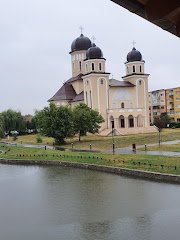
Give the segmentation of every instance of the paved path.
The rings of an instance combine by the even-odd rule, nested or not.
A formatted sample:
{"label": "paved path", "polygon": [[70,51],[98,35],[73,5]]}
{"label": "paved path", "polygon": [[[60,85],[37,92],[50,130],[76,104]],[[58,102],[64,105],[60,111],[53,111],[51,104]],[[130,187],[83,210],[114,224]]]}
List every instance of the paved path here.
{"label": "paved path", "polygon": [[11,146],[23,147],[32,148],[45,148],[46,146],[46,149],[54,149],[54,147],[52,146],[44,145],[40,145],[26,144],[21,144],[6,142],[0,142],[2,144],[6,144],[8,147],[8,145]]}
{"label": "paved path", "polygon": [[[146,146],[144,145],[143,145],[136,146],[137,150],[135,151],[132,150],[132,147],[118,148],[115,149],[115,154],[130,154],[153,155],[165,156],[180,157],[180,152],[173,152],[149,151],[141,151],[137,149],[142,148]],[[45,145],[41,145],[23,144],[10,143],[4,142],[0,142],[1,143],[3,143],[9,145],[21,147],[36,148],[45,148]],[[161,142],[162,146],[163,145],[177,144],[180,143],[180,140],[175,140],[173,141]],[[148,147],[149,146],[157,146],[158,144],[156,143],[154,144],[147,144],[147,149]],[[54,149],[54,147],[52,146],[47,146],[46,144],[46,149]],[[109,151],[105,151],[105,153],[113,153],[112,150],[107,150]],[[80,148],[79,151],[80,152],[81,152]]]}
{"label": "paved path", "polygon": [[[137,150],[133,152],[132,147],[120,148],[116,148],[115,150],[115,154],[132,154],[151,155],[168,156],[176,157],[180,157],[180,152],[170,152],[162,151],[164,152],[160,151],[142,151],[138,150],[140,148],[145,148],[145,145],[138,145],[140,146],[136,146]],[[180,143],[180,140],[175,140],[173,141],[161,142],[162,145],[167,145],[176,144]],[[158,144],[156,143],[154,144],[147,144],[147,150],[149,146],[157,146]],[[108,153],[112,153],[112,150],[108,150],[110,151],[105,151]]]}

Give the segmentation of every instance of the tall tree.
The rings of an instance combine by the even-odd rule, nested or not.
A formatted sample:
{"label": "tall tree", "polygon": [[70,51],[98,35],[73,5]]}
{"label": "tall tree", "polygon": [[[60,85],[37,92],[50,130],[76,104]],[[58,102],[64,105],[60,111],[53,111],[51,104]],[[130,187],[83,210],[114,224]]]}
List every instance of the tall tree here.
{"label": "tall tree", "polygon": [[8,111],[3,111],[1,114],[3,125],[4,131],[9,134],[11,131],[15,131],[15,130],[19,132],[21,132],[25,131],[25,124],[23,120],[23,115],[22,117],[21,112],[17,112],[10,109],[6,110]]}
{"label": "tall tree", "polygon": [[97,133],[100,127],[100,125],[104,120],[102,116],[100,115],[98,111],[93,110],[90,108],[85,104],[82,103],[78,105],[73,109],[73,114],[74,130],[79,136],[79,141],[81,140],[81,136],[83,136],[87,134],[87,132],[92,133]]}
{"label": "tall tree", "polygon": [[37,126],[42,134],[55,139],[55,144],[60,144],[64,143],[66,137],[69,137],[73,135],[73,118],[72,111],[69,107],[65,107],[63,106],[57,107],[53,104],[52,103],[47,107],[46,107],[42,110],[35,113],[35,120],[37,124]]}
{"label": "tall tree", "polygon": [[160,118],[163,124],[163,128],[167,127],[167,125],[171,123],[171,119],[167,113],[165,112],[166,113],[161,113]]}
{"label": "tall tree", "polygon": [[0,137],[1,139],[4,135],[4,127],[2,114],[0,112]]}
{"label": "tall tree", "polygon": [[168,114],[166,113],[161,113],[161,114],[160,116],[155,118],[154,121],[154,125],[158,128],[159,134],[159,138],[158,142],[159,140],[159,146],[160,144],[160,140],[161,142],[160,138],[161,138],[160,134],[161,134],[163,128],[167,127],[168,124],[170,124],[171,120]]}

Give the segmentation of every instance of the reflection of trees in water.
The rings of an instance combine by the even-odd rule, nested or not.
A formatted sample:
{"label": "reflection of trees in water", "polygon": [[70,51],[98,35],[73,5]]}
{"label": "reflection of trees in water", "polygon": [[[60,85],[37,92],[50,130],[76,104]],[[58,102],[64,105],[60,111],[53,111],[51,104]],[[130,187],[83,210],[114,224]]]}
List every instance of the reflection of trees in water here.
{"label": "reflection of trees in water", "polygon": [[81,225],[81,229],[80,236],[83,238],[81,239],[92,240],[107,240],[111,239],[109,238],[111,230],[111,225],[109,221],[104,221],[106,222],[100,222],[88,223],[84,223]]}
{"label": "reflection of trees in water", "polygon": [[134,231],[136,238],[134,239],[143,240],[149,240],[151,239],[152,223],[151,216],[144,214],[146,215],[142,215],[135,218],[133,223],[135,231]]}
{"label": "reflection of trees in water", "polygon": [[103,219],[108,219],[108,213],[106,209],[108,202],[107,200],[110,195],[107,187],[107,174],[100,173],[82,169],[64,168],[56,166],[58,167],[43,167],[43,170],[41,174],[41,189],[43,189],[44,200],[48,206],[47,212],[48,211],[50,216],[56,220],[56,222],[62,223],[63,221],[68,222],[78,222],[88,222],[99,221],[99,216],[102,220],[102,216],[107,216]]}
{"label": "reflection of trees in water", "polygon": [[[42,175],[43,176],[42,180],[44,183],[44,192],[46,196],[44,196],[48,205],[48,209],[49,217],[57,224],[80,223],[79,232],[81,237],[80,239],[116,240],[122,236],[122,239],[139,240],[150,240],[152,227],[151,218],[149,215],[144,215],[145,210],[153,204],[154,200],[151,196],[151,192],[149,186],[147,189],[145,182],[137,182],[132,180],[126,179],[120,182],[119,177],[114,175],[81,169],[65,168],[60,167],[44,167]],[[157,202],[155,204],[156,207]]]}

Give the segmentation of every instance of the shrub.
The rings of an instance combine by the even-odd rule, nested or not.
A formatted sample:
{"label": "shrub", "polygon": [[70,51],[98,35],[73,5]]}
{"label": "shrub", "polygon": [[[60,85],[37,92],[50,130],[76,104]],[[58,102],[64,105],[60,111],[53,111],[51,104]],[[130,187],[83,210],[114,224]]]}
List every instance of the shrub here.
{"label": "shrub", "polygon": [[38,134],[36,137],[36,143],[42,143],[42,139],[40,135]]}
{"label": "shrub", "polygon": [[14,135],[13,137],[13,141],[16,141],[17,139],[17,135]]}
{"label": "shrub", "polygon": [[180,122],[171,122],[169,125],[169,127],[174,129],[175,128],[180,128]]}

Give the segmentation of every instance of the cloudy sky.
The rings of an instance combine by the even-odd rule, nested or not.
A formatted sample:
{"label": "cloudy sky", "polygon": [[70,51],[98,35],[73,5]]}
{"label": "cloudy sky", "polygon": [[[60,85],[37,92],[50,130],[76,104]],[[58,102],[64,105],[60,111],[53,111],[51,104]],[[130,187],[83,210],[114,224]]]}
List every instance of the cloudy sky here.
{"label": "cloudy sky", "polygon": [[23,114],[29,113],[33,114],[35,109],[40,109],[47,105],[47,101],[60,87],[64,81],[71,77],[71,65],[69,52],[72,41],[80,35],[80,25],[84,27],[83,34],[89,37],[95,36],[97,45],[101,48],[106,59],[106,68],[115,78],[120,80],[125,71],[124,64],[127,54],[132,48],[132,43],[135,39],[137,49],[141,52],[146,63],[145,67],[146,73],[150,73],[149,84],[149,90],[153,90],[163,88],[180,87],[180,39],[122,8],[109,0],[68,0],[64,1],[60,0],[7,0],[1,1],[0,14],[0,88],[0,112],[9,108],[16,110],[20,110]]}

